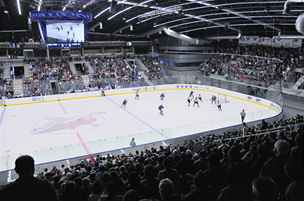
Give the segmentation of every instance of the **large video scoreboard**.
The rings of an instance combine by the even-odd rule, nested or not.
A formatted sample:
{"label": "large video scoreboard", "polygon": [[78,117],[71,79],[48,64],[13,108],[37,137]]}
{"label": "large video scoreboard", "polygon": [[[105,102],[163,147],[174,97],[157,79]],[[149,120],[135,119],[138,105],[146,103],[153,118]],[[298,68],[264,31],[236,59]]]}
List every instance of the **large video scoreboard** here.
{"label": "large video scoreboard", "polygon": [[82,12],[60,11],[49,11],[39,12],[33,11],[35,12],[31,12],[31,17],[32,21],[36,21],[37,22],[42,41],[47,44],[48,47],[56,47],[60,48],[67,47],[79,47],[85,42],[86,34],[86,24],[92,20],[92,15],[88,13]]}

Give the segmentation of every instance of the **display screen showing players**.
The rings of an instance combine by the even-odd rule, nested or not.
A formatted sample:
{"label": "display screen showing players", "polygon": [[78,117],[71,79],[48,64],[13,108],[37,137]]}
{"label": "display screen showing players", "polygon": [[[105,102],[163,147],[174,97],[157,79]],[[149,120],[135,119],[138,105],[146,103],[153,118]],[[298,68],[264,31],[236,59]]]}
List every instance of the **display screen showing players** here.
{"label": "display screen showing players", "polygon": [[84,42],[85,37],[85,33],[84,24],[82,21],[47,21],[46,26],[47,43],[80,43]]}

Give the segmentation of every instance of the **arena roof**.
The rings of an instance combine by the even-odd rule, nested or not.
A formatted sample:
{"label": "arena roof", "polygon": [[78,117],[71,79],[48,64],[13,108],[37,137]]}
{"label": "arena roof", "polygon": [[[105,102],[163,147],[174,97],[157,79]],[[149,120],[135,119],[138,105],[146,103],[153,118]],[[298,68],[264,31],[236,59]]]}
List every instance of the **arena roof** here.
{"label": "arena roof", "polygon": [[[295,29],[295,22],[297,18],[304,10],[304,3],[290,3],[287,9],[288,13],[284,13],[284,8],[285,0],[199,0],[0,0],[1,13],[0,16],[0,29],[28,29],[27,20],[29,11],[34,10],[63,10],[84,11],[92,13],[94,20],[89,25],[90,34],[124,34],[140,36],[158,34],[161,29],[165,27],[181,33],[196,37],[235,35],[242,32],[242,35],[253,35],[274,36],[279,34],[284,35],[299,35]],[[17,2],[20,1],[21,15],[18,15]]]}

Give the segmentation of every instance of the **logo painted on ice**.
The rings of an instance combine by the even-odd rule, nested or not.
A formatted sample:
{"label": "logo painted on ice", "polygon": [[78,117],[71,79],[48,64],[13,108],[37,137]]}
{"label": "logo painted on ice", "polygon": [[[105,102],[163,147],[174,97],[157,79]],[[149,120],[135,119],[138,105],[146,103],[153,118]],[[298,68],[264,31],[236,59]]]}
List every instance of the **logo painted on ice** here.
{"label": "logo painted on ice", "polygon": [[59,118],[46,119],[46,121],[42,123],[42,125],[33,129],[32,131],[34,135],[50,133],[65,130],[73,130],[82,126],[98,126],[97,121],[100,119],[95,116],[102,116],[102,119],[104,119],[103,114],[106,114],[103,112],[99,113],[94,113],[83,116],[78,117],[64,118],[59,117]]}

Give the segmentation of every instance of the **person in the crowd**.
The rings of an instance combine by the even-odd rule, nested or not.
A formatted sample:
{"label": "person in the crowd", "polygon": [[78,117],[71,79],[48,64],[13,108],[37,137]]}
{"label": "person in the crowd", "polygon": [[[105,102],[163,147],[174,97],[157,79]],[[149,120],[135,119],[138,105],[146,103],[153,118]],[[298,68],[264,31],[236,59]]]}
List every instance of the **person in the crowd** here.
{"label": "person in the crowd", "polygon": [[288,160],[290,147],[289,143],[285,140],[280,139],[275,142],[274,147],[274,156],[269,159],[264,165],[261,170],[261,176],[270,177],[278,184],[279,190],[280,192],[284,192],[286,188],[290,181],[290,178],[287,176],[284,168]]}
{"label": "person in the crowd", "polygon": [[252,183],[252,187],[253,201],[277,201],[278,196],[278,192],[277,185],[271,178],[267,177],[259,177],[255,179],[254,179]]}
{"label": "person in the crowd", "polygon": [[15,162],[15,170],[19,177],[17,180],[9,184],[3,188],[0,192],[0,200],[7,201],[18,201],[22,200],[41,201],[41,200],[48,201],[57,201],[57,197],[55,191],[51,185],[48,181],[39,179],[33,176],[35,171],[34,164],[34,159],[28,155],[24,155],[17,158]]}
{"label": "person in the crowd", "polygon": [[174,184],[172,180],[168,178],[164,178],[166,179],[162,179],[159,183],[159,192],[161,200],[162,201],[179,201],[180,199],[176,192]]}

